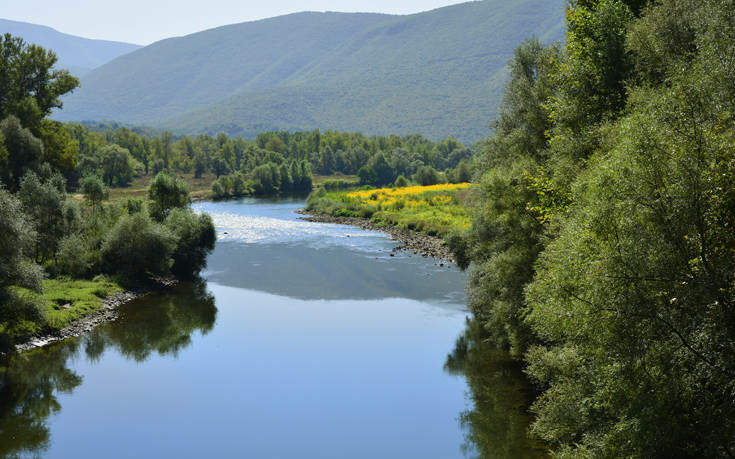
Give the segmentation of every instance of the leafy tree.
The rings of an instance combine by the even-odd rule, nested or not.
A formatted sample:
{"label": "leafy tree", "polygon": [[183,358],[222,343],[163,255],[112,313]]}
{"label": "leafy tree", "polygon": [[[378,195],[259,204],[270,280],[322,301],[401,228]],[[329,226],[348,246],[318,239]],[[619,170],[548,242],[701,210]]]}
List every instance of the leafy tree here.
{"label": "leafy tree", "polygon": [[50,115],[53,109],[63,107],[60,97],[76,88],[80,83],[65,70],[54,70],[53,68],[57,61],[56,55],[52,52],[35,45],[29,45],[21,38],[6,34],[0,38],[0,120],[12,115],[17,117],[23,126],[31,130],[36,137],[40,134],[42,119]]}
{"label": "leafy tree", "polygon": [[398,187],[405,187],[409,185],[409,183],[407,179],[403,175],[399,175],[396,180],[395,182],[395,186]]}
{"label": "leafy tree", "polygon": [[0,188],[0,321],[4,326],[0,333],[0,350],[5,351],[11,349],[17,339],[26,338],[13,335],[12,331],[24,321],[43,322],[43,314],[36,304],[30,303],[19,298],[9,287],[14,286],[22,286],[33,290],[40,291],[43,274],[42,268],[31,261],[30,256],[35,237],[35,230],[28,218],[23,212],[21,202],[6,190]]}
{"label": "leafy tree", "polygon": [[7,289],[12,285],[18,285],[37,290],[41,290],[41,281],[43,276],[41,268],[33,263],[30,258],[36,235],[35,229],[23,211],[21,201],[6,190],[0,188],[0,300],[0,307],[4,307],[4,303],[8,300],[9,293]]}
{"label": "leafy tree", "polygon": [[101,207],[101,203],[108,197],[108,190],[102,180],[97,176],[88,176],[83,179],[81,183],[81,191],[90,206],[94,209],[98,209]]}
{"label": "leafy tree", "polygon": [[40,139],[43,145],[43,150],[42,161],[50,165],[54,169],[67,175],[76,168],[79,149],[78,142],[72,138],[68,131],[62,123],[47,119],[43,119],[40,125]]}
{"label": "leafy tree", "polygon": [[441,178],[436,170],[430,166],[422,166],[417,172],[414,177],[414,180],[422,186],[433,185],[437,184],[441,182]]}
{"label": "leafy tree", "polygon": [[21,181],[18,196],[23,205],[24,212],[28,215],[36,230],[37,235],[34,253],[36,260],[41,263],[55,255],[58,242],[63,236],[65,229],[64,209],[63,205],[66,195],[62,185],[53,180],[41,181],[35,173],[29,171]]}
{"label": "leafy tree", "polygon": [[102,176],[109,187],[115,185],[120,186],[128,185],[133,179],[135,163],[134,165],[134,159],[128,150],[114,144],[104,147],[99,153],[101,160],[102,172]]}
{"label": "leafy tree", "polygon": [[285,162],[279,166],[279,173],[280,183],[279,190],[282,192],[289,192],[293,191],[294,186],[293,179],[289,167]]}
{"label": "leafy tree", "polygon": [[1,180],[8,186],[11,191],[16,191],[21,179],[26,172],[38,170],[43,154],[43,145],[41,141],[32,134],[30,130],[23,128],[19,119],[14,116],[10,116],[0,121],[0,132],[4,140],[4,149],[6,153],[3,166],[0,170]]}
{"label": "leafy tree", "polygon": [[163,221],[172,209],[188,206],[190,202],[189,189],[187,184],[177,177],[163,173],[159,173],[150,184],[148,192],[148,196],[151,202],[150,211],[152,217],[158,221]]}
{"label": "leafy tree", "polygon": [[174,261],[170,271],[179,278],[191,278],[197,275],[206,265],[206,256],[214,249],[216,238],[216,232],[211,217],[207,214],[197,215],[189,209],[178,208],[173,210],[166,219],[164,224],[176,237],[177,241],[172,257]]}
{"label": "leafy tree", "polygon": [[101,256],[105,271],[111,274],[121,274],[131,280],[142,280],[151,275],[163,276],[168,274],[173,263],[172,256],[177,245],[177,238],[168,228],[150,219],[144,212],[131,215],[125,215],[120,218],[105,237],[101,249]]}

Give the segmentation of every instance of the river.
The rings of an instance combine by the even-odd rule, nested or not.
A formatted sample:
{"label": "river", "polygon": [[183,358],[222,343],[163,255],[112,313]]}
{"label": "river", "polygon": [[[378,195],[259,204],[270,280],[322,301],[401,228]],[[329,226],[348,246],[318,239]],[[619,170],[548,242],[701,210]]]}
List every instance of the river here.
{"label": "river", "polygon": [[195,204],[196,210],[210,212],[218,229],[218,242],[200,282],[146,297],[121,307],[121,319],[94,329],[90,334],[15,356],[0,368],[0,456],[85,457],[426,458],[533,456],[542,452],[525,438],[529,390],[518,368],[505,354],[483,349],[467,329],[463,274],[455,267],[409,253],[392,253],[395,244],[383,234],[340,225],[305,222],[292,212],[305,204],[299,199],[247,200]]}

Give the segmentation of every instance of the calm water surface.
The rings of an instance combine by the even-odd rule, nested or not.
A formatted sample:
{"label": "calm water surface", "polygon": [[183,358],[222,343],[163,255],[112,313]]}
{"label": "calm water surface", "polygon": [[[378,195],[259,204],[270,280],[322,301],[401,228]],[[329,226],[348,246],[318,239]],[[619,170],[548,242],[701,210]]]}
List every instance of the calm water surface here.
{"label": "calm water surface", "polygon": [[123,307],[120,320],[100,327],[89,335],[17,356],[0,369],[0,456],[107,457],[402,458],[507,457],[536,455],[536,448],[525,440],[527,389],[518,369],[501,353],[481,352],[470,328],[466,329],[465,276],[454,267],[440,267],[437,261],[403,253],[390,256],[394,243],[381,234],[345,226],[303,222],[292,212],[304,204],[297,200],[245,200],[233,202],[199,204],[194,207],[212,214],[220,237],[201,283],[181,286],[168,293],[152,295]]}

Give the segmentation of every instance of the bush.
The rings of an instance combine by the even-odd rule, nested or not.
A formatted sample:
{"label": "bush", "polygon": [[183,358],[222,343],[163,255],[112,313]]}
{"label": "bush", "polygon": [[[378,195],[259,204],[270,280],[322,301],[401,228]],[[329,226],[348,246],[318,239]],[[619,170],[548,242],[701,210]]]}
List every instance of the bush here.
{"label": "bush", "polygon": [[416,173],[414,178],[416,182],[423,186],[435,185],[441,182],[441,178],[439,174],[435,169],[430,166],[422,166]]}
{"label": "bush", "polygon": [[58,265],[62,273],[70,275],[74,277],[82,277],[87,274],[91,265],[88,259],[85,247],[85,242],[81,235],[77,234],[70,234],[60,241],[57,253],[57,259]]}
{"label": "bush", "polygon": [[176,246],[172,254],[173,262],[171,269],[172,273],[178,277],[185,278],[195,277],[206,265],[206,255],[214,249],[216,238],[216,232],[211,217],[207,214],[197,215],[189,209],[175,209],[170,213],[164,224],[177,238]]}
{"label": "bush", "polygon": [[101,256],[105,271],[111,274],[118,273],[132,280],[143,279],[149,274],[158,275],[164,275],[168,274],[173,261],[171,257],[176,247],[176,238],[169,229],[153,221],[146,215],[142,213],[120,217],[120,219],[105,237],[102,245]]}
{"label": "bush", "polygon": [[408,179],[404,176],[403,175],[399,175],[395,182],[395,186],[398,187],[406,187],[410,184],[409,183]]}

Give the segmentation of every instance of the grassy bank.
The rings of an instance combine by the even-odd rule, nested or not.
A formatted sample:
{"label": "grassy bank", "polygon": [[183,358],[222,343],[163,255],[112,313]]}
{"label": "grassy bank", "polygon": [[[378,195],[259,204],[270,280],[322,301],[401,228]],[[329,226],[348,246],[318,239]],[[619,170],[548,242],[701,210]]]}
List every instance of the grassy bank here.
{"label": "grassy bank", "polygon": [[454,231],[463,231],[470,227],[470,216],[468,208],[469,183],[461,184],[444,184],[428,186],[413,186],[400,188],[363,189],[355,191],[342,191],[328,192],[322,189],[316,191],[308,199],[306,211],[340,217],[355,217],[368,219],[379,225],[386,226],[395,226],[434,236],[445,237]]}
{"label": "grassy bank", "polygon": [[0,335],[6,334],[16,342],[22,342],[33,336],[45,333],[52,333],[62,329],[75,321],[93,314],[101,309],[105,298],[116,293],[123,291],[123,287],[103,276],[98,276],[92,280],[85,280],[62,278],[44,280],[42,292],[35,292],[21,288],[14,288],[20,300],[20,304],[36,305],[42,317],[32,317],[6,322],[0,325]]}

